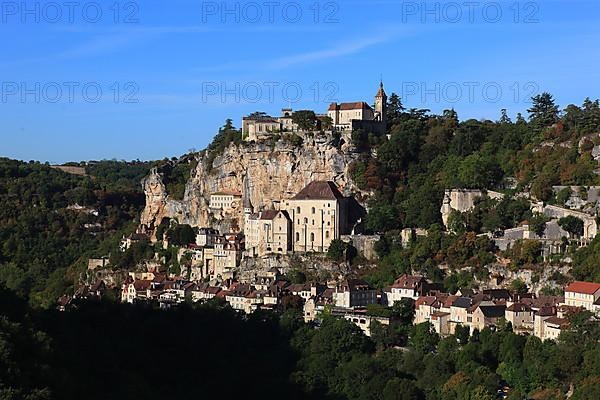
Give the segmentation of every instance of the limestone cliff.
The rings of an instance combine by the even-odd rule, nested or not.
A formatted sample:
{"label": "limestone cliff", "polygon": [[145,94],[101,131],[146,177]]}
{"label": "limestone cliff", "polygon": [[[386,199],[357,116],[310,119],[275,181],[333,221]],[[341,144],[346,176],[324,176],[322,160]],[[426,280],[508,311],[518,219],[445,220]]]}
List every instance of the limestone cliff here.
{"label": "limestone cliff", "polygon": [[[187,183],[183,200],[179,201],[170,198],[163,183],[162,176],[156,168],[142,181],[146,197],[146,206],[141,217],[141,224],[152,232],[164,218],[177,219],[178,222],[200,227],[213,227],[223,231],[243,229],[243,209],[239,207],[231,212],[223,215],[222,211],[208,208],[211,193],[226,191],[244,192],[246,187],[255,210],[273,208],[273,202],[292,197],[312,180],[329,180],[335,182],[346,196],[359,191],[350,180],[347,167],[359,156],[347,143],[351,142],[349,136],[341,139],[342,145],[336,146],[332,140],[306,138],[301,146],[296,146],[287,141],[232,144],[216,157],[211,165],[208,156],[204,153],[197,154],[198,162]],[[249,180],[245,186],[244,179]]]}

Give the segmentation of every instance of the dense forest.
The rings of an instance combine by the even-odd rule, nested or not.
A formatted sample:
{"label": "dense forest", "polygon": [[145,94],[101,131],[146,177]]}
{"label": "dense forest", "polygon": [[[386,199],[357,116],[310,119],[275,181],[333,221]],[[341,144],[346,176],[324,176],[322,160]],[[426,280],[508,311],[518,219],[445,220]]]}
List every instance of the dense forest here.
{"label": "dense forest", "polygon": [[[485,120],[460,121],[455,110],[445,110],[441,116],[422,109],[406,109],[397,95],[391,94],[388,104],[388,138],[364,132],[353,132],[353,142],[362,152],[361,159],[351,166],[351,173],[358,186],[376,194],[370,202],[366,225],[368,231],[383,234],[384,238],[377,246],[382,260],[365,277],[378,288],[388,284],[403,272],[420,272],[435,281],[444,282],[448,290],[474,285],[474,278],[485,279],[488,273],[484,265],[494,260],[497,252],[490,240],[477,234],[515,227],[525,220],[534,228],[544,225],[543,216],[532,214],[528,201],[514,194],[526,192],[534,199],[551,204],[564,205],[564,193],[554,194],[552,185],[600,185],[597,162],[592,155],[593,148],[600,143],[600,101],[586,99],[581,106],[569,105],[562,111],[550,94],[544,93],[533,98],[527,119],[519,114],[514,121],[502,109],[497,121]],[[469,213],[453,215],[449,222],[453,233],[443,234],[440,209],[445,188],[491,189],[503,192],[507,196],[501,201],[484,198]],[[572,276],[584,280],[599,280],[599,271],[594,266],[599,254],[600,242],[598,238],[588,248],[581,250],[571,249],[575,260]],[[524,243],[525,248],[515,248],[506,256],[511,259],[513,268],[528,267],[538,274],[542,272],[538,249],[531,248],[532,243]],[[428,230],[428,236],[416,239],[416,245],[406,249],[400,245],[399,230],[404,227],[421,228]],[[448,271],[439,270],[441,263],[450,267]]]}
{"label": "dense forest", "polygon": [[368,338],[353,324],[343,319],[326,317],[318,330],[303,323],[301,310],[290,308],[281,314],[260,311],[245,317],[215,299],[203,305],[184,305],[176,309],[163,311],[144,306],[130,306],[107,303],[88,303],[71,312],[35,311],[9,291],[0,289],[0,398],[13,400],[86,399],[170,399],[223,397],[307,399],[494,400],[502,387],[509,387],[508,399],[562,400],[569,391],[573,400],[597,400],[600,395],[600,326],[586,322],[586,314],[572,320],[572,330],[563,334],[558,342],[542,342],[537,338],[513,334],[509,324],[494,331],[486,329],[471,336],[459,329],[455,335],[440,339],[428,324],[410,326],[413,310],[409,304],[400,304],[393,312],[398,317],[391,327],[374,326],[372,338]]}
{"label": "dense forest", "polygon": [[106,256],[116,249],[122,234],[135,229],[135,222],[144,206],[145,201],[140,182],[150,169],[150,163],[106,161],[85,164],[87,176],[72,175],[37,162],[22,162],[0,158],[0,262],[0,281],[20,296],[30,301],[32,305],[47,307],[54,303],[59,296],[69,290],[85,267],[88,258]]}

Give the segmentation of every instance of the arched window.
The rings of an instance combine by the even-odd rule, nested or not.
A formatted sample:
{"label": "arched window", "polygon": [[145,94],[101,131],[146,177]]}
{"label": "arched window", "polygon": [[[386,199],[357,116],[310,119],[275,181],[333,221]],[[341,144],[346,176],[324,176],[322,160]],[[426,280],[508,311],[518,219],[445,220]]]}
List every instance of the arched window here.
{"label": "arched window", "polygon": [[300,240],[300,233],[298,232],[296,232],[296,241],[299,242]]}
{"label": "arched window", "polygon": [[312,214],[315,214],[316,212],[315,206],[314,208],[313,206],[311,210]]}
{"label": "arched window", "polygon": [[299,215],[301,212],[301,211],[300,207],[297,207],[296,211]]}
{"label": "arched window", "polygon": [[311,232],[310,237],[311,242],[314,242],[315,238],[315,236],[313,232],[312,234]]}
{"label": "arched window", "polygon": [[328,231],[326,231],[325,234],[326,239],[329,239],[330,235],[330,232]]}

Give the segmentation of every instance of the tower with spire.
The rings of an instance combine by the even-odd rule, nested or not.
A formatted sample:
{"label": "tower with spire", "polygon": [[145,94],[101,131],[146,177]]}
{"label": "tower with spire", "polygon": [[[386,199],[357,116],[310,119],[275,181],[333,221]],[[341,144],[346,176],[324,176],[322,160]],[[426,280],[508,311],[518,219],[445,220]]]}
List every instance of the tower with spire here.
{"label": "tower with spire", "polygon": [[376,118],[381,122],[385,124],[386,123],[387,103],[387,96],[384,89],[382,79],[380,81],[379,89],[375,97],[375,110]]}

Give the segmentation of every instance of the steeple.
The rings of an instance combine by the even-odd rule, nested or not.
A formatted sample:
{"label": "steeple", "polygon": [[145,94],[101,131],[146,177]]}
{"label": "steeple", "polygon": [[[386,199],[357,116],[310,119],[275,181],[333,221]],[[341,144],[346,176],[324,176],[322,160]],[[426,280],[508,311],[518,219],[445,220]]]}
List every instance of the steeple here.
{"label": "steeple", "polygon": [[382,80],[380,80],[380,84],[379,89],[376,95],[376,98],[380,97],[382,98],[386,98],[387,100],[387,96],[384,90],[384,88]]}
{"label": "steeple", "polygon": [[375,97],[375,110],[376,118],[380,121],[386,123],[387,101],[387,96],[385,92],[382,80],[380,81],[379,89]]}

